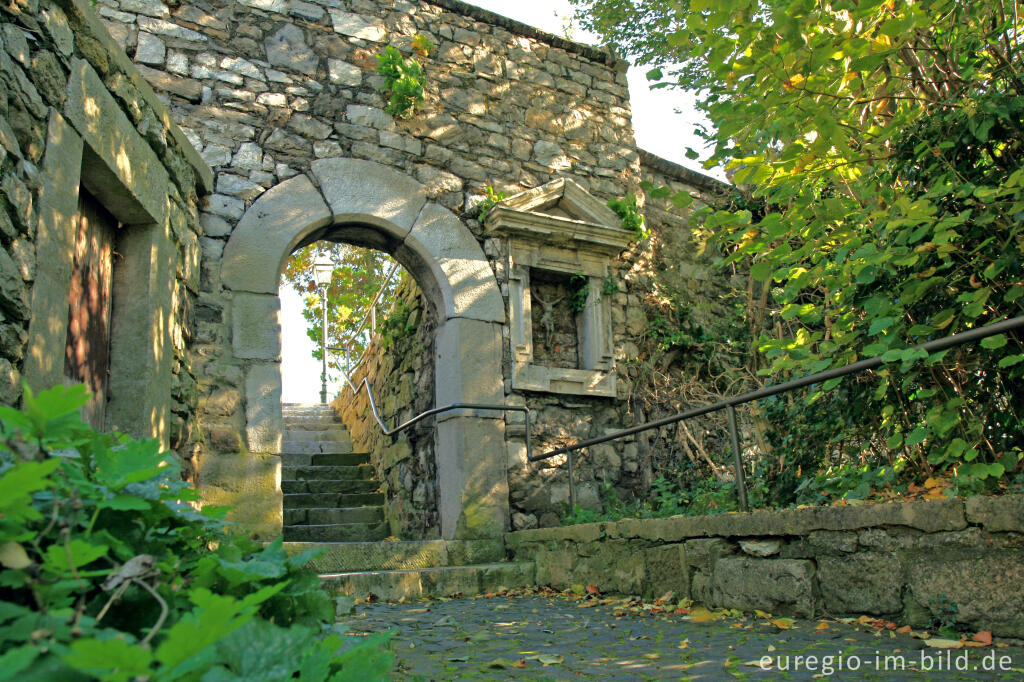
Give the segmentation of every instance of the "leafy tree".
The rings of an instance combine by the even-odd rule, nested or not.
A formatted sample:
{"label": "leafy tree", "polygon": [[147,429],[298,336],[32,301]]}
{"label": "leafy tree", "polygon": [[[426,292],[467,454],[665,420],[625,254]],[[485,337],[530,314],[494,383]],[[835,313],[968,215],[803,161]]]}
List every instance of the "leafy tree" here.
{"label": "leafy tree", "polygon": [[[1024,443],[1024,358],[1020,335],[991,337],[980,345],[930,354],[904,349],[926,340],[1024,313],[1024,167],[1024,84],[1020,34],[1024,17],[1014,1],[964,2],[953,0],[692,0],[686,1],[576,0],[584,27],[602,34],[610,44],[649,65],[654,87],[679,87],[699,91],[699,106],[716,128],[704,133],[712,152],[707,165],[722,165],[742,191],[735,201],[697,210],[707,241],[751,278],[750,286],[763,292],[772,316],[755,334],[757,351],[768,361],[762,373],[776,380],[844,365],[864,357],[883,355],[888,363],[878,371],[821,387],[768,405],[774,419],[791,422],[811,440],[775,438],[781,453],[766,476],[789,479],[794,495],[803,466],[812,465],[828,476],[851,471],[857,496],[867,494],[883,469],[920,477],[948,471],[970,490],[995,487],[1020,468]],[[826,447],[831,462],[806,453],[810,442]]]}
{"label": "leafy tree", "polygon": [[[392,296],[401,278],[396,275],[390,280],[384,280],[395,262],[384,252],[330,242],[320,241],[296,251],[287,262],[282,277],[282,283],[291,286],[304,296],[303,314],[308,323],[307,335],[315,342],[314,357],[320,359],[320,344],[322,332],[322,299],[313,274],[313,263],[322,255],[326,255],[335,265],[331,283],[327,289],[328,317],[327,346],[332,347],[349,347],[355,353],[363,352],[369,335],[358,328],[369,313],[369,307],[380,288],[385,288],[380,301],[387,303]],[[329,367],[340,368],[341,356],[328,352]]]}

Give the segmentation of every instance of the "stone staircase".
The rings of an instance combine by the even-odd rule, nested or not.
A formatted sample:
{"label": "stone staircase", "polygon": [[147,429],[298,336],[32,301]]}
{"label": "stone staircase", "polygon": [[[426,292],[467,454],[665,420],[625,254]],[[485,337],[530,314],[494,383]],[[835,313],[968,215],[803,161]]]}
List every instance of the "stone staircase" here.
{"label": "stone staircase", "polygon": [[284,547],[291,555],[317,548],[324,552],[311,562],[330,592],[358,597],[373,595],[386,600],[413,599],[426,596],[476,595],[535,584],[533,562],[506,562],[502,539],[458,540],[384,541],[389,532],[383,509],[384,499],[367,454],[355,453],[348,433],[329,406],[285,404],[283,408],[284,425],[282,489],[284,493]]}
{"label": "stone staircase", "polygon": [[367,454],[355,453],[348,433],[336,418],[331,407],[320,405],[302,405],[286,404],[283,408],[284,429],[282,447],[283,535],[285,541],[314,542],[353,542],[382,540],[388,533],[383,511],[384,500]]}

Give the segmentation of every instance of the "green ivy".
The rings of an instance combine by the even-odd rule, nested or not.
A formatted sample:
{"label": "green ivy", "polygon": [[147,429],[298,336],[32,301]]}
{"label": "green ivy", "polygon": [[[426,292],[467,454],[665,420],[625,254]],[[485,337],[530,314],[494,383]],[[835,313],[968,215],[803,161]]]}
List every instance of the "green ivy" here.
{"label": "green ivy", "polygon": [[607,205],[620,219],[622,228],[633,233],[637,239],[642,239],[648,236],[645,220],[640,211],[638,203],[638,196],[631,194],[621,199],[611,199]]}
{"label": "green ivy", "polygon": [[604,280],[602,284],[601,291],[602,295],[607,296],[616,294],[620,291],[618,283],[614,276],[608,275]]}
{"label": "green ivy", "polygon": [[582,312],[585,308],[591,291],[588,278],[580,272],[571,276],[568,283],[569,294],[568,301],[569,309],[574,313]]}
{"label": "green ivy", "polygon": [[496,192],[490,184],[485,187],[485,197],[478,205],[479,210],[478,219],[480,223],[484,222],[489,211],[498,203],[507,198],[507,194],[500,192]]}
{"label": "green ivy", "polygon": [[343,638],[344,626],[334,625],[337,605],[322,589],[317,574],[304,566],[319,550],[288,556],[279,539],[265,546],[249,539],[223,520],[226,508],[195,508],[199,494],[183,480],[174,453],[161,452],[158,442],[97,433],[80,420],[78,410],[88,399],[84,386],[54,388],[34,396],[26,388],[24,412],[0,406],[0,652],[0,679],[35,680],[187,681],[304,679],[313,682],[386,678],[392,666],[387,633],[368,638]]}
{"label": "green ivy", "polygon": [[389,101],[386,111],[400,119],[408,119],[423,105],[425,78],[420,63],[414,58],[404,58],[397,49],[390,45],[385,47],[381,54],[375,55],[378,61],[377,72],[386,79],[382,90],[389,95]]}

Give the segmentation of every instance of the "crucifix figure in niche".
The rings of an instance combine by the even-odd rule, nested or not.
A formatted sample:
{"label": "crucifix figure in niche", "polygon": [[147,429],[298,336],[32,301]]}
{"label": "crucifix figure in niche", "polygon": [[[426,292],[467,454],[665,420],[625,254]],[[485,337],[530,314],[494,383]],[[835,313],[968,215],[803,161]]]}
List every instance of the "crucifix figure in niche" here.
{"label": "crucifix figure in niche", "polygon": [[564,296],[558,298],[553,300],[542,297],[539,292],[534,291],[533,296],[541,305],[543,312],[540,321],[544,329],[544,347],[548,349],[552,349],[552,342],[555,330],[555,319],[553,311],[555,305],[563,300]]}

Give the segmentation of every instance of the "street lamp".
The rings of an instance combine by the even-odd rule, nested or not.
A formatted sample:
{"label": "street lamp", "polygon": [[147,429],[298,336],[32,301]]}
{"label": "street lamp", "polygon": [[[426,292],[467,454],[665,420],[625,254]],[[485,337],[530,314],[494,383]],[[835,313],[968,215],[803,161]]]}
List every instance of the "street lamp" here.
{"label": "street lamp", "polygon": [[327,347],[326,342],[328,329],[327,302],[328,288],[332,280],[334,265],[330,258],[324,254],[319,257],[313,264],[314,278],[320,290],[322,306],[322,322],[321,345],[322,364],[321,385],[321,404],[327,404]]}

